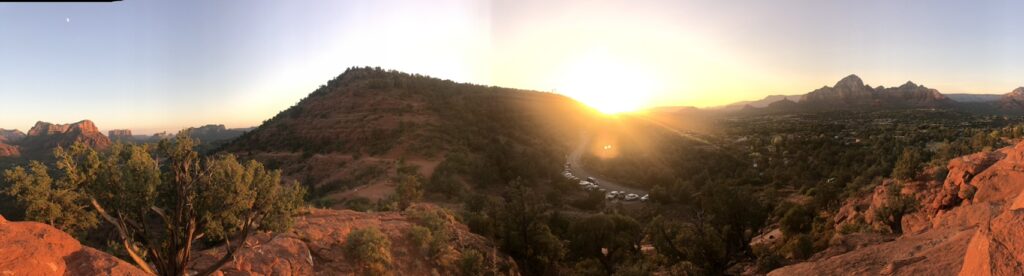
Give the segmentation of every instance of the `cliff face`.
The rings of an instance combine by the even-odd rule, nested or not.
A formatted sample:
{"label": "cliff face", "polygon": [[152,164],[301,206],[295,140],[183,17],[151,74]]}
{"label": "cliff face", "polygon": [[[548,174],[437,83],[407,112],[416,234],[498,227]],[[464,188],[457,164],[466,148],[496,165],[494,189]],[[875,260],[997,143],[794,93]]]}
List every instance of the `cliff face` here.
{"label": "cliff face", "polygon": [[[1024,141],[1017,145],[990,152],[982,152],[957,158],[948,163],[949,172],[944,181],[912,181],[904,184],[901,194],[914,197],[919,203],[916,211],[902,218],[903,235],[857,248],[842,248],[845,241],[853,236],[836,236],[831,248],[813,257],[809,261],[781,268],[768,275],[856,274],[867,275],[991,275],[1024,275],[1024,232],[1019,231],[1024,228],[1024,174]],[[837,225],[856,217],[871,224],[870,211],[859,212],[855,210],[870,210],[877,205],[884,205],[887,200],[885,193],[876,192],[864,198],[851,200],[836,216]]]}
{"label": "cliff face", "polygon": [[88,146],[98,149],[103,149],[107,148],[112,144],[110,140],[100,132],[92,121],[84,120],[79,122],[71,124],[53,124],[45,122],[37,122],[29,131],[25,138],[19,143],[20,145],[22,154],[34,158],[39,158],[48,156],[57,146],[67,147],[78,141],[84,142]]}
{"label": "cliff face", "polygon": [[133,134],[132,134],[131,130],[125,129],[114,129],[116,130],[112,130],[108,131],[108,138],[115,141],[129,140],[133,138]]}

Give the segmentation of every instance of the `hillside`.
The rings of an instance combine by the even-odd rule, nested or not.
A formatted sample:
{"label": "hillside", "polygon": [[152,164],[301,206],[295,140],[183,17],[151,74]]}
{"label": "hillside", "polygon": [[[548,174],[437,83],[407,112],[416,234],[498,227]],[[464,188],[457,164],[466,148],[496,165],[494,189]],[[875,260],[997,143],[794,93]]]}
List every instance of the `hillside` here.
{"label": "hillside", "polygon": [[352,68],[318,89],[292,107],[271,118],[254,130],[225,145],[222,150],[262,161],[272,167],[280,167],[286,175],[311,187],[312,193],[331,204],[354,198],[379,199],[388,195],[395,185],[390,180],[401,167],[414,168],[417,173],[429,180],[427,184],[456,196],[465,189],[502,186],[518,177],[535,181],[556,177],[564,158],[584,127],[585,118],[593,112],[567,97],[554,94],[458,83],[423,76],[369,68]]}
{"label": "hillside", "polygon": [[[299,217],[293,229],[285,233],[270,234],[265,233],[251,237],[247,243],[253,246],[241,250],[234,261],[219,270],[227,275],[244,274],[269,275],[355,275],[361,270],[358,257],[345,252],[348,236],[358,230],[375,229],[383,233],[389,245],[384,249],[390,257],[389,271],[394,275],[464,275],[464,261],[473,257],[480,272],[495,275],[518,275],[516,265],[507,255],[499,253],[491,242],[481,236],[470,233],[467,228],[441,209],[428,205],[417,205],[404,212],[389,212],[367,213],[344,210],[311,209],[309,213]],[[199,252],[194,267],[206,267],[224,253],[222,247]],[[414,232],[414,228],[425,229],[439,240],[433,244],[421,244],[428,241],[418,241],[409,232]]]}

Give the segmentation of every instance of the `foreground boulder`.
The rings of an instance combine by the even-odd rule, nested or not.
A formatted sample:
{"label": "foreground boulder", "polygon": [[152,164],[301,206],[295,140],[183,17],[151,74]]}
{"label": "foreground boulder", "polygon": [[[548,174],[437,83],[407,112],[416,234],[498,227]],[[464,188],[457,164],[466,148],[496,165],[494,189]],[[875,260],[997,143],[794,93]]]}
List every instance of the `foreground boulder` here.
{"label": "foreground boulder", "polygon": [[148,275],[134,266],[115,257],[95,249],[82,245],[70,235],[48,225],[34,222],[9,222],[0,216],[0,275]]}
{"label": "foreground boulder", "polygon": [[[915,212],[904,216],[902,222],[905,233],[894,239],[881,240],[873,244],[849,250],[829,249],[808,261],[774,270],[770,275],[1024,275],[1024,181],[1024,142],[1013,146],[990,152],[977,153],[952,160],[948,167],[949,173],[943,183],[907,183],[902,194],[914,196],[920,204]],[[856,210],[869,207],[854,208],[856,203],[863,206],[876,205],[863,200],[850,200],[850,207],[841,210],[844,219],[857,214]],[[886,200],[873,194],[872,200]],[[845,237],[839,236],[835,239],[840,241]]]}

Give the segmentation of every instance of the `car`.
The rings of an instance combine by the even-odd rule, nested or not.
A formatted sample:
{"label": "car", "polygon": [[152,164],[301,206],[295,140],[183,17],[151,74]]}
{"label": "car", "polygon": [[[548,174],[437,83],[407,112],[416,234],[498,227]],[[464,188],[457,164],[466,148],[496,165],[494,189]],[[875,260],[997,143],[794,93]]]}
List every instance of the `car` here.
{"label": "car", "polygon": [[592,183],[598,183],[597,179],[596,179],[593,177],[587,177],[587,180]]}
{"label": "car", "polygon": [[639,198],[639,195],[632,193],[628,194],[624,197],[624,200],[628,201],[632,201],[635,200]]}
{"label": "car", "polygon": [[648,201],[649,199],[649,194],[645,194],[644,196],[640,197],[640,200],[643,201]]}
{"label": "car", "polygon": [[590,182],[585,180],[581,180],[579,183],[580,186],[586,186],[588,185],[592,183]]}
{"label": "car", "polygon": [[614,200],[616,198],[615,194],[609,193],[607,193],[605,198],[608,200]]}

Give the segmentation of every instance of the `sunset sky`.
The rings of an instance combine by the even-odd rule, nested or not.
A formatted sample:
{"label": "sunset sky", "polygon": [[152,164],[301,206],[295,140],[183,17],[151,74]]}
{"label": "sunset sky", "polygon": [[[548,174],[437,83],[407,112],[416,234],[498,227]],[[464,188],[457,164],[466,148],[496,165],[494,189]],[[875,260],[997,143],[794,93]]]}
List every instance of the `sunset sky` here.
{"label": "sunset sky", "polygon": [[167,1],[129,0],[115,3],[59,4],[0,4],[0,127],[26,130],[37,120],[65,123],[92,118],[101,129],[126,128],[145,134],[213,123],[237,127],[255,126],[291,105],[350,66],[375,66],[466,82],[557,92],[588,101],[629,102],[639,106],[670,105],[713,106],[775,94],[801,94],[855,73],[871,85],[895,86],[909,80],[950,93],[1005,93],[1024,84],[1024,30],[1023,3],[1006,1],[749,1],[333,1]]}

